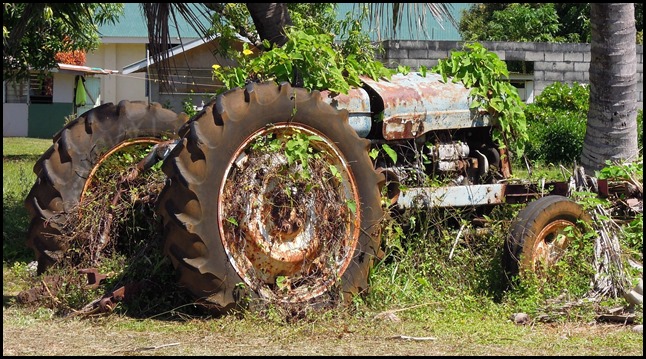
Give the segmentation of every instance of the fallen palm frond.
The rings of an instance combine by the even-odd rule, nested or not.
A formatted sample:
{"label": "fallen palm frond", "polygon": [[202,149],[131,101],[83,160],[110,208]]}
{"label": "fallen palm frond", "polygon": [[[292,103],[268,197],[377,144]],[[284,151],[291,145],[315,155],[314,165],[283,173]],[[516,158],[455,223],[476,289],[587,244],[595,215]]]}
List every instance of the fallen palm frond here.
{"label": "fallen palm frond", "polygon": [[[591,284],[592,288],[588,296],[591,300],[606,297],[618,298],[622,296],[626,297],[633,289],[633,285],[635,273],[624,266],[627,264],[634,269],[638,270],[643,279],[643,267],[632,258],[627,258],[622,252],[621,239],[626,238],[626,233],[623,226],[619,225],[613,218],[612,207],[618,207],[619,203],[627,203],[625,197],[629,197],[639,202],[638,206],[628,206],[634,212],[643,210],[643,185],[632,172],[627,171],[623,174],[629,177],[619,182],[609,183],[609,186],[617,186],[625,188],[624,196],[610,199],[616,202],[609,208],[597,204],[590,212],[594,229],[598,235],[594,238],[594,266],[596,273]],[[596,193],[597,189],[597,179],[583,176],[583,167],[578,167],[574,172],[579,175],[575,182],[579,190],[590,191],[590,183]],[[634,300],[630,304],[641,304],[641,292],[638,299]]]}

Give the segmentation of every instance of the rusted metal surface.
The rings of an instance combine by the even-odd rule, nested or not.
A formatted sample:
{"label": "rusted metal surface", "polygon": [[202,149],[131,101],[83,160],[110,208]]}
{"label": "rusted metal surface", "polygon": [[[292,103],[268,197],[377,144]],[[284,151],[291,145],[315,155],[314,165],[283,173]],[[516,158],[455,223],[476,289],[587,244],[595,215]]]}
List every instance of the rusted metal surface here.
{"label": "rusted metal surface", "polygon": [[505,184],[493,184],[489,185],[467,185],[463,186],[427,187],[411,188],[402,190],[397,202],[397,205],[402,208],[408,208],[420,206],[429,207],[449,207],[472,206],[499,204],[504,202],[504,198]]}
{"label": "rusted metal surface", "polygon": [[96,303],[94,313],[110,312],[115,308],[118,303],[123,301],[126,302],[135,299],[139,295],[142,290],[145,283],[144,281],[138,281],[129,283],[105,295]]}
{"label": "rusted metal surface", "polygon": [[324,102],[328,103],[338,110],[345,109],[349,112],[349,123],[359,136],[365,138],[370,132],[372,121],[371,114],[370,99],[368,94],[363,88],[351,88],[347,94],[338,94],[334,95],[328,91],[321,91],[321,96]]}
{"label": "rusted metal surface", "polygon": [[[96,172],[107,159],[115,153],[127,147],[143,144],[149,144],[156,145],[165,142],[160,139],[155,137],[143,137],[138,139],[128,140],[120,143],[116,146],[100,156],[91,170],[84,185],[79,202],[83,202],[84,197],[88,190],[93,184],[94,176]],[[138,165],[137,170],[143,170],[147,160],[142,160]],[[176,141],[165,141],[167,146],[169,146]],[[139,174],[137,173],[129,175],[135,177]],[[152,151],[154,154],[156,151]]]}
{"label": "rusted metal surface", "polygon": [[536,266],[540,264],[547,267],[552,266],[564,255],[569,243],[569,238],[566,229],[575,227],[577,225],[567,220],[556,220],[546,225],[536,236],[533,250],[529,253],[532,253],[531,263],[530,265],[533,270],[537,269]]}
{"label": "rusted metal surface", "polygon": [[90,288],[94,289],[98,288],[101,283],[101,281],[107,278],[107,275],[99,273],[98,269],[94,268],[83,268],[85,269],[80,269],[79,268],[78,273],[87,275],[87,283]]}
{"label": "rusted metal surface", "polygon": [[505,199],[505,203],[512,204],[525,203],[538,198],[548,195],[557,195],[568,196],[570,189],[568,182],[548,182],[541,186],[534,183],[518,184],[506,184],[504,195]]}
{"label": "rusted metal surface", "polygon": [[493,184],[471,185],[436,187],[421,187],[402,190],[400,195],[396,198],[398,207],[407,208],[419,205],[437,207],[450,207],[473,206],[526,203],[532,200],[549,195],[557,195],[568,196],[570,189],[569,184],[565,182],[548,182],[543,187],[532,183],[522,184],[511,184],[503,183]]}
{"label": "rusted metal surface", "polygon": [[390,81],[375,81],[366,77],[362,77],[362,81],[378,95],[383,102],[383,135],[385,139],[390,140],[415,138],[426,132],[434,130],[468,128],[486,126],[490,125],[489,117],[474,110],[470,109],[469,90],[461,84],[457,84],[452,82],[442,83],[440,74],[428,74],[424,77],[414,71],[406,75],[401,74],[393,75]]}
{"label": "rusted metal surface", "polygon": [[511,165],[507,151],[505,148],[498,148],[500,158],[501,168],[501,172],[503,176],[503,178],[507,178],[511,177],[512,173]]}
{"label": "rusted metal surface", "polygon": [[[239,147],[227,169],[224,183],[219,196],[219,224],[216,230],[220,230],[223,244],[230,262],[245,283],[265,297],[295,302],[314,298],[326,290],[349,265],[359,236],[359,216],[352,213],[347,206],[348,200],[356,203],[356,214],[361,211],[355,180],[345,159],[336,146],[318,131],[299,124],[276,124],[251,134]],[[311,178],[307,181],[297,179],[304,169],[298,163],[289,161],[284,148],[252,150],[256,140],[268,137],[286,141],[295,133],[319,137],[308,145],[319,160],[308,163]],[[334,167],[339,175],[331,175],[329,167]],[[245,191],[241,197],[241,187]]]}
{"label": "rusted metal surface", "polygon": [[65,283],[64,279],[59,275],[52,275],[48,276],[44,276],[37,285],[27,290],[22,291],[15,297],[19,304],[28,304],[47,299],[50,300],[56,296]]}

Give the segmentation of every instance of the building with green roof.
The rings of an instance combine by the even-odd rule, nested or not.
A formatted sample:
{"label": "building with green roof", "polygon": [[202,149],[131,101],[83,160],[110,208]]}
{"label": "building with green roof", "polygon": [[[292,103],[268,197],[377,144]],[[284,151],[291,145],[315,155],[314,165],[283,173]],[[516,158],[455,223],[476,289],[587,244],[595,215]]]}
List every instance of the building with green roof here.
{"label": "building with green roof", "polygon": [[[87,62],[100,67],[120,70],[120,74],[107,77],[102,81],[102,89],[104,102],[117,102],[123,99],[145,101],[149,99],[149,95],[146,85],[147,80],[145,72],[123,74],[123,69],[147,58],[148,33],[145,18],[139,3],[125,3],[124,13],[115,25],[104,25],[99,28],[102,43],[98,50],[87,55]],[[439,22],[427,12],[425,22],[414,26],[408,26],[409,20],[407,12],[403,15],[401,28],[395,37],[389,39],[400,40],[461,40],[458,31],[449,21]],[[180,33],[182,42],[186,44],[199,39],[199,34],[179,15],[177,25],[170,25],[171,38],[177,40],[176,45],[180,44]],[[386,21],[381,21],[378,27],[364,20],[363,29],[381,29],[368,31],[373,41],[384,40],[380,37],[389,35],[386,25],[390,22]],[[356,11],[359,3],[337,3],[337,19],[345,18],[346,13]],[[448,4],[454,18],[459,22],[462,10],[470,7],[470,3]],[[211,19],[204,15],[203,20],[206,27],[210,26]],[[388,9],[385,13],[390,14]]]}
{"label": "building with green roof", "polygon": [[[101,39],[101,44],[97,50],[87,54],[87,63],[104,68],[118,69],[121,73],[103,78],[102,85],[103,102],[112,102],[117,103],[123,99],[147,101],[148,97],[145,73],[130,74],[124,75],[122,69],[131,64],[147,57],[148,32],[145,17],[139,3],[124,3],[124,12],[118,21],[114,24],[106,24],[98,28]],[[168,25],[173,45],[180,45],[180,37],[183,44],[200,38],[199,34],[180,16],[177,20],[177,26],[174,24]],[[203,16],[203,25],[210,27],[211,18]]]}

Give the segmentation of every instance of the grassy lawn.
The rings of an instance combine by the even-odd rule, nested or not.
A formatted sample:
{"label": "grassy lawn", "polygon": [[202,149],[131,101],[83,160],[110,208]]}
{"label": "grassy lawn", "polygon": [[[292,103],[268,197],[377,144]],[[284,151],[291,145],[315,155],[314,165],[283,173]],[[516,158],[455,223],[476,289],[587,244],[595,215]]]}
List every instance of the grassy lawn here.
{"label": "grassy lawn", "polygon": [[3,158],[17,156],[36,156],[36,158],[40,157],[52,144],[52,139],[44,139],[20,137],[3,137]]}

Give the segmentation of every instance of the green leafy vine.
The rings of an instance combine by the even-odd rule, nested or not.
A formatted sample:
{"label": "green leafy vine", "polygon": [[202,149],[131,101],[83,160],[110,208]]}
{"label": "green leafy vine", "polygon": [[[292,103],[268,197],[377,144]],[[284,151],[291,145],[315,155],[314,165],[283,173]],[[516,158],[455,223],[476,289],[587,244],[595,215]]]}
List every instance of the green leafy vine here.
{"label": "green leafy vine", "polygon": [[494,128],[492,136],[501,147],[510,147],[512,152],[519,157],[523,155],[528,138],[526,120],[524,110],[525,105],[514,86],[508,82],[509,76],[506,64],[495,53],[488,50],[478,42],[464,44],[465,51],[453,51],[448,59],[440,59],[437,65],[433,67],[431,71],[440,74],[445,83],[450,76],[455,84],[460,81],[470,90],[471,108],[477,108],[487,112],[498,126]]}
{"label": "green leafy vine", "polygon": [[[382,78],[390,79],[395,70],[386,68],[381,62],[374,60],[374,54],[366,50],[366,44],[358,40],[352,42],[347,40],[341,44],[335,43],[335,35],[330,33],[320,33],[320,29],[309,27],[302,28],[288,27],[286,31],[289,41],[281,47],[272,47],[268,41],[263,42],[263,46],[269,50],[261,52],[257,56],[247,43],[243,43],[243,51],[233,54],[237,62],[237,66],[227,66],[213,65],[213,78],[222,82],[224,86],[220,92],[236,87],[244,86],[247,82],[258,81],[294,82],[296,72],[302,81],[302,87],[312,90],[328,90],[334,93],[340,93],[347,94],[350,88],[361,86],[360,76],[368,76],[375,80]],[[355,28],[351,33],[359,37]]]}

